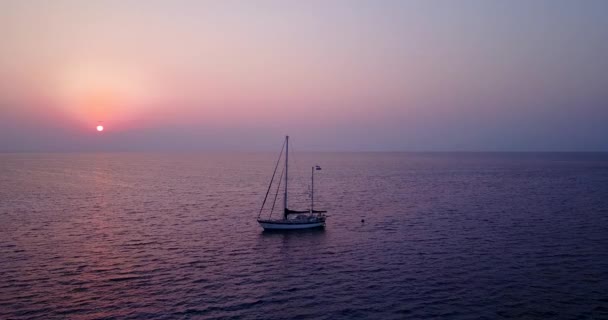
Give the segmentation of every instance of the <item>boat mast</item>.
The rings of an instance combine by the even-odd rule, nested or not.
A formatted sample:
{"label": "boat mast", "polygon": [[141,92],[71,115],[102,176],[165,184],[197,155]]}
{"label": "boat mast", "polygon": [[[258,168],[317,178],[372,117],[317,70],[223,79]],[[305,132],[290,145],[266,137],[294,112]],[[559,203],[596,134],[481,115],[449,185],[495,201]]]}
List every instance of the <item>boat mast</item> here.
{"label": "boat mast", "polygon": [[315,168],[314,165],[311,169],[311,215],[314,211],[314,172]]}
{"label": "boat mast", "polygon": [[288,191],[288,150],[289,136],[286,136],[286,143],[285,164],[285,178],[284,205],[284,214],[285,218],[287,218],[288,206],[288,197],[287,193]]}

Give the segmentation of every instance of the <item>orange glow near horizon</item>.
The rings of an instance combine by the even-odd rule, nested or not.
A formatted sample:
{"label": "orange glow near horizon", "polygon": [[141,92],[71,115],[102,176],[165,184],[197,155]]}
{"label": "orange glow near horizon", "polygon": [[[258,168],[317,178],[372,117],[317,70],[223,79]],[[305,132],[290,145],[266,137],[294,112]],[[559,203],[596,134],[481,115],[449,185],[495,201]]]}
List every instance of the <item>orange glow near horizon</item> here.
{"label": "orange glow near horizon", "polygon": [[96,128],[96,129],[98,132],[102,132],[104,129],[105,128],[101,125],[98,125]]}
{"label": "orange glow near horizon", "polygon": [[[57,85],[52,94],[56,99],[58,107],[62,109],[69,115],[79,122],[88,127],[99,121],[111,121],[115,123],[129,123],[142,111],[141,107],[153,98],[148,94],[149,90],[144,90],[142,78],[131,69],[123,66],[100,63],[90,63],[88,64],[77,64],[59,71]],[[98,131],[100,126],[96,126]]]}

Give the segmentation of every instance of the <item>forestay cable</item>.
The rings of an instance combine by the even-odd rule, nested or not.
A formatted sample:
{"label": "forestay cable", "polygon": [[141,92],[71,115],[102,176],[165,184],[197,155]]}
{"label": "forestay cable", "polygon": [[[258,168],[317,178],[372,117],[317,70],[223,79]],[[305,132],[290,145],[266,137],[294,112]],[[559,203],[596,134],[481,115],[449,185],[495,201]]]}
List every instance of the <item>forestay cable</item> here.
{"label": "forestay cable", "polygon": [[259,218],[262,212],[270,190],[279,164],[284,150],[286,141],[285,140],[281,149],[280,154],[274,169],[273,174],[270,181],[269,186],[259,213],[258,215],[258,219]]}

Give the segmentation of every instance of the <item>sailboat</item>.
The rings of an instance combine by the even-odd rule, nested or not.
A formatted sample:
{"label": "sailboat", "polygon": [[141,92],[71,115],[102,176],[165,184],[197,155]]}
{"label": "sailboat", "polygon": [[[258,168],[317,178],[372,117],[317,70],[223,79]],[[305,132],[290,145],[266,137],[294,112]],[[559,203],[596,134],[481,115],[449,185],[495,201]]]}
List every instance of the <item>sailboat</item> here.
{"label": "sailboat", "polygon": [[[292,210],[288,208],[288,170],[289,140],[289,136],[286,137],[278,159],[268,188],[257,219],[258,223],[266,230],[287,230],[302,229],[321,228],[325,227],[326,216],[327,210],[314,210],[314,172],[322,169],[317,165],[313,166],[311,172],[311,197],[310,208],[307,210]],[[279,178],[269,218],[260,218],[272,187],[283,152],[285,150],[285,160],[283,169]],[[283,213],[280,218],[272,219],[272,214],[276,202],[283,176],[284,176],[284,190]]]}

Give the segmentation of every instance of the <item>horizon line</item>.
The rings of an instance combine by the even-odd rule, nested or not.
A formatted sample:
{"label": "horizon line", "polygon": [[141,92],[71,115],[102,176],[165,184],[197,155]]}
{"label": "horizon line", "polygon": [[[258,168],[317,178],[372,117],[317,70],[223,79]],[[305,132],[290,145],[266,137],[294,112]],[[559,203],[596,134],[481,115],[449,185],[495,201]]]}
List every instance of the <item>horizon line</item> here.
{"label": "horizon line", "polygon": [[[186,149],[166,150],[109,150],[89,150],[84,149],[80,150],[0,150],[0,154],[55,154],[86,153],[90,154],[99,153],[176,153],[180,154],[205,153],[260,153],[273,152],[277,150],[263,149],[206,149],[190,150]],[[371,150],[367,149],[357,150],[336,149],[338,150],[316,149],[307,149],[303,150],[291,151],[295,153],[608,153],[608,150],[388,150]]]}

